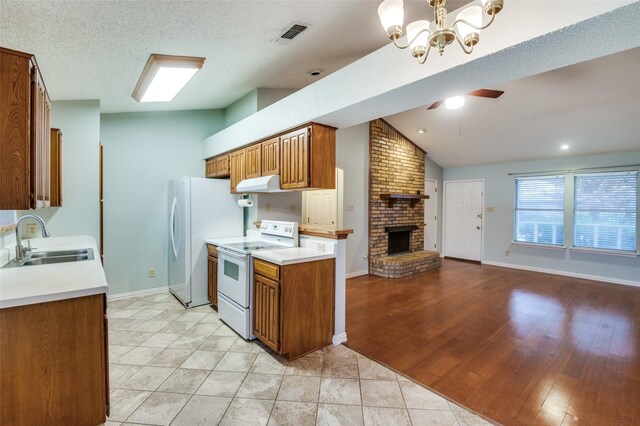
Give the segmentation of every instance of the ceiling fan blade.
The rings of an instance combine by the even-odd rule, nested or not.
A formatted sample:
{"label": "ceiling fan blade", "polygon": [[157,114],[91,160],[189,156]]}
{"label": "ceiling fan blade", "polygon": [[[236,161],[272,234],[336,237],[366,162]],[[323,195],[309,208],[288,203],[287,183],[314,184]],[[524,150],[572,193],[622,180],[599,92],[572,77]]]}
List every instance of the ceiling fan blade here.
{"label": "ceiling fan blade", "polygon": [[444,101],[442,100],[440,100],[435,102],[426,110],[430,110],[438,108]]}
{"label": "ceiling fan blade", "polygon": [[473,96],[489,98],[495,99],[501,96],[504,92],[505,91],[486,89],[480,89],[468,93],[468,95]]}

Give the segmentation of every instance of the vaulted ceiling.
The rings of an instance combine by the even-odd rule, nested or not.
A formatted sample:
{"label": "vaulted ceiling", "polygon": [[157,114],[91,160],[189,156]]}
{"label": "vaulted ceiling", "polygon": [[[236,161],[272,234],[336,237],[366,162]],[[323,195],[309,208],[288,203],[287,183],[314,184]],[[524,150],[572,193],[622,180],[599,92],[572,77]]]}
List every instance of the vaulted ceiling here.
{"label": "vaulted ceiling", "polygon": [[[47,87],[53,100],[100,99],[102,112],[224,108],[257,87],[298,89],[312,83],[387,44],[388,40],[379,23],[377,13],[378,1],[156,1],[118,1],[48,0],[30,1],[0,0],[0,46],[35,54],[42,69]],[[207,57],[205,66],[170,104],[138,104],[130,97],[148,57],[153,53]],[[424,1],[405,1],[407,21],[429,17]],[[294,40],[283,42],[280,37],[294,22],[310,26]],[[451,12],[466,2],[450,0],[448,7]],[[306,72],[317,67],[324,70],[320,77],[313,77]]]}

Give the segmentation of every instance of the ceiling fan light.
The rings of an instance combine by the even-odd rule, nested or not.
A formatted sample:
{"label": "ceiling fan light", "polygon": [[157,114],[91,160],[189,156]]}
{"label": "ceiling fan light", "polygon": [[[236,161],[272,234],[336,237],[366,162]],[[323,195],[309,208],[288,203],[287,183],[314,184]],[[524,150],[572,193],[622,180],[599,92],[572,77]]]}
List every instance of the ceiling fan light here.
{"label": "ceiling fan light", "polygon": [[378,13],[382,27],[383,27],[390,39],[396,39],[401,36],[404,19],[403,0],[384,0],[378,8]]}
{"label": "ceiling fan light", "polygon": [[[464,20],[477,27],[482,27],[482,9],[478,6],[472,6],[463,10],[457,15],[456,20]],[[477,43],[480,31],[460,21],[456,26],[458,32],[461,39],[465,40],[465,44],[469,45],[468,41],[473,44]]]}
{"label": "ceiling fan light", "polygon": [[426,51],[427,46],[429,42],[430,28],[431,23],[426,20],[418,20],[407,25],[407,39],[410,43],[410,47],[413,57],[421,57]]}
{"label": "ceiling fan light", "polygon": [[445,106],[448,110],[449,109],[453,110],[461,108],[465,104],[465,100],[464,96],[455,96],[453,97],[447,98],[445,101]]}

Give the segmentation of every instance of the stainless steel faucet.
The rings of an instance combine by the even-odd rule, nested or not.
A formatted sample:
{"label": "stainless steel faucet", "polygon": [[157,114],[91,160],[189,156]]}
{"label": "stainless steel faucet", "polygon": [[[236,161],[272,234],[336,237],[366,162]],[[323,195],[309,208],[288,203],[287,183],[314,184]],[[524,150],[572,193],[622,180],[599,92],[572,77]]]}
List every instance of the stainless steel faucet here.
{"label": "stainless steel faucet", "polygon": [[33,219],[39,224],[41,229],[42,237],[46,238],[50,236],[50,234],[42,218],[36,215],[26,215],[21,217],[20,217],[16,223],[16,261],[21,261],[24,257],[25,252],[31,251],[31,247],[23,247],[22,244],[19,231],[21,222],[27,219]]}

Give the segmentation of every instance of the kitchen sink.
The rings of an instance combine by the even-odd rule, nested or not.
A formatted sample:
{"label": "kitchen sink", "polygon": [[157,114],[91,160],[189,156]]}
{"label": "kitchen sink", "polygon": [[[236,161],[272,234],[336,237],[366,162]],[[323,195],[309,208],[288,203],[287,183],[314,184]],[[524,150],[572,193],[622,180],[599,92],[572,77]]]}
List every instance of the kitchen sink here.
{"label": "kitchen sink", "polygon": [[88,260],[93,260],[94,258],[92,249],[79,249],[75,250],[47,251],[40,252],[29,253],[26,258],[20,261],[12,260],[2,268],[18,267],[51,264],[74,262]]}
{"label": "kitchen sink", "polygon": [[48,251],[38,252],[34,252],[27,255],[27,259],[48,258],[52,257],[69,256],[79,256],[83,255],[87,256],[91,249],[77,249],[75,250]]}

